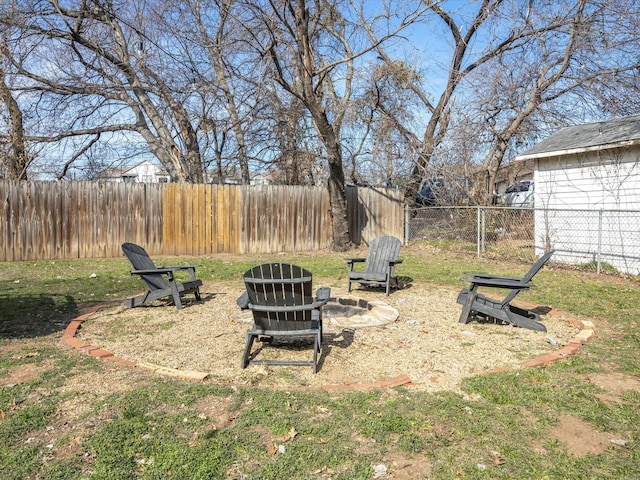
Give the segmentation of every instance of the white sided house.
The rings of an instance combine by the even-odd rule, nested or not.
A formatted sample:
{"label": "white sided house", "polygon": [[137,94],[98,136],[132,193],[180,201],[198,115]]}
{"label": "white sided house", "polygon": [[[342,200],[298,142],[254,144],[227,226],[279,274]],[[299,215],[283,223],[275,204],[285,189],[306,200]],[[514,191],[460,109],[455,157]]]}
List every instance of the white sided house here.
{"label": "white sided house", "polygon": [[141,183],[168,183],[170,179],[168,172],[163,168],[158,166],[147,160],[133,166],[109,168],[99,173],[95,179],[99,181],[114,182]]}
{"label": "white sided house", "polygon": [[596,264],[599,272],[602,265],[607,264],[624,273],[640,274],[640,115],[564,128],[517,157],[517,160],[534,160],[535,204],[535,240],[537,253],[553,247],[556,251],[553,260],[576,264]]}

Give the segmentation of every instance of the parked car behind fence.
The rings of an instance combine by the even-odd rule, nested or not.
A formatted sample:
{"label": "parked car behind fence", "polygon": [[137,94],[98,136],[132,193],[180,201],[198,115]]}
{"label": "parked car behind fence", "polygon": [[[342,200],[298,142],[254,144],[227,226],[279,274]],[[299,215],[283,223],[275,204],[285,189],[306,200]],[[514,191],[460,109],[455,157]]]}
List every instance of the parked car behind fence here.
{"label": "parked car behind fence", "polygon": [[507,189],[504,194],[498,196],[496,204],[500,205],[504,205],[512,207],[525,207],[532,208],[534,205],[534,182],[531,180],[523,180],[510,185]]}

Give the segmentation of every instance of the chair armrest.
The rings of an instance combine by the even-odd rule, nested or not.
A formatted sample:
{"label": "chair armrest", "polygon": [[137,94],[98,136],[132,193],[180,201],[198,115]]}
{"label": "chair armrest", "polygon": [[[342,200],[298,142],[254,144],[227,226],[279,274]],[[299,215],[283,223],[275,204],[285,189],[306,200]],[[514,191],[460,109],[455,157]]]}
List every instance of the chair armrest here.
{"label": "chair armrest", "polygon": [[194,270],[194,272],[196,268],[202,266],[200,265],[181,265],[177,266],[161,266],[156,268],[170,268],[176,270]]}
{"label": "chair armrest", "polygon": [[362,263],[366,262],[366,258],[347,258],[349,259],[345,259],[349,267],[349,271],[352,272],[354,271],[355,263]]}
{"label": "chair armrest", "polygon": [[534,284],[523,282],[520,280],[501,279],[497,279],[477,277],[471,278],[464,278],[460,280],[464,281],[469,282],[478,286],[492,287],[496,288],[513,289],[520,289],[522,290],[532,288]]}
{"label": "chair armrest", "polygon": [[322,287],[317,290],[316,295],[317,299],[320,300],[329,299],[330,297],[331,289],[328,287]]}
{"label": "chair armrest", "polygon": [[396,259],[394,260],[389,260],[388,262],[390,266],[392,266],[397,264],[401,264],[403,261],[403,259]]}
{"label": "chair armrest", "polygon": [[155,270],[163,270],[157,273],[169,273],[170,277],[173,274],[168,272],[183,271],[187,270],[190,280],[196,280],[196,268],[201,265],[181,265],[177,266],[157,266]]}
{"label": "chair armrest", "polygon": [[468,275],[474,278],[497,279],[520,281],[522,277],[514,277],[498,275],[481,273],[468,272],[464,272],[465,275]]}
{"label": "chair armrest", "polygon": [[177,267],[158,267],[154,269],[132,270],[129,272],[133,275],[137,275],[160,274],[167,274],[182,269]]}
{"label": "chair armrest", "polygon": [[249,308],[249,300],[248,293],[245,291],[236,301],[237,305],[242,309],[246,309]]}
{"label": "chair armrest", "polygon": [[349,258],[345,259],[348,264],[356,263],[361,262],[365,262],[366,260],[366,258]]}

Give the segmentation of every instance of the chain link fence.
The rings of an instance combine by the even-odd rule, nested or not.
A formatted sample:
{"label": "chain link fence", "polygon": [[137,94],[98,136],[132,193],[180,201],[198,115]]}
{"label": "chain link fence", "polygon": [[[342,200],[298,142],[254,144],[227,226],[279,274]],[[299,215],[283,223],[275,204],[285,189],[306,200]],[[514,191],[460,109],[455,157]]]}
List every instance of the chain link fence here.
{"label": "chain link fence", "polygon": [[422,241],[444,245],[457,244],[476,251],[479,257],[490,252],[506,258],[521,258],[525,256],[538,256],[544,251],[555,249],[554,261],[566,263],[595,272],[616,272],[636,275],[640,274],[640,211],[572,210],[487,207],[429,207],[405,210],[405,239],[408,243]]}

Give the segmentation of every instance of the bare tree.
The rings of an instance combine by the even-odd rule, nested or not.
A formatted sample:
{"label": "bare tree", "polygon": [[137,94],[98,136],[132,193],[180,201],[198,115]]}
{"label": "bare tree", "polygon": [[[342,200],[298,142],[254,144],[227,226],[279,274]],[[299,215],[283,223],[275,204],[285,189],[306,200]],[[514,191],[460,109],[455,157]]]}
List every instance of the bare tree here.
{"label": "bare tree", "polygon": [[[419,100],[428,116],[428,120],[421,134],[415,133],[412,128],[394,118],[399,128],[405,131],[407,136],[419,138],[419,150],[415,160],[415,165],[406,187],[405,194],[408,200],[414,198],[421,183],[428,163],[446,136],[455,102],[455,92],[468,74],[480,66],[525,41],[532,34],[528,25],[517,25],[511,29],[506,29],[502,39],[495,34],[484,32],[487,38],[483,49],[472,48],[479,43],[482,34],[482,28],[499,10],[503,0],[484,0],[476,5],[465,5],[465,12],[459,14],[448,11],[438,2],[428,5],[432,15],[419,19],[427,26],[434,18],[442,23],[452,43],[443,86],[438,94],[434,95],[428,91],[428,86],[421,82],[421,76],[408,77],[405,88]],[[395,65],[396,61],[385,48],[378,47],[379,58],[388,65]],[[379,98],[381,111],[389,112],[386,98]],[[376,36],[374,31],[368,30],[370,36],[375,42]]]}
{"label": "bare tree", "polygon": [[[575,67],[580,64],[574,61],[573,52],[581,48],[588,38],[593,49],[599,33],[586,28],[590,18],[601,18],[616,2],[592,2],[588,0],[575,0],[569,3],[535,2],[520,0],[484,0],[480,2],[458,4],[450,7],[440,2],[426,4],[430,13],[414,18],[414,38],[421,38],[420,32],[444,31],[448,39],[440,39],[440,47],[450,45],[446,55],[431,56],[425,73],[417,74],[419,67],[413,67],[415,74],[407,75],[401,91],[403,95],[411,95],[416,103],[422,105],[424,122],[421,130],[413,123],[399,117],[394,106],[395,98],[392,93],[379,88],[378,109],[392,121],[410,143],[417,146],[414,168],[406,187],[406,201],[412,201],[430,162],[440,147],[446,148],[452,120],[460,106],[468,107],[466,96],[472,97],[492,85],[496,94],[491,115],[504,113],[501,101],[505,100],[502,85],[507,76],[519,77],[522,64],[513,60],[519,54],[524,61],[525,67],[538,74],[529,82],[534,88],[522,90],[520,99],[527,99],[528,104],[520,104],[512,122],[501,123],[498,132],[495,128],[492,158],[502,158],[510,140],[519,135],[526,119],[541,107],[540,95],[547,91],[549,100],[565,97],[571,90],[561,83],[572,78],[574,85],[585,85],[593,80],[595,72],[581,72]],[[378,44],[378,58],[387,68],[388,74],[398,78],[398,57],[382,44]],[[445,73],[442,82],[430,83],[431,74],[438,68],[441,58]],[[371,41],[375,43],[379,36],[373,29],[367,28]],[[422,37],[434,42],[434,34],[426,34]],[[421,45],[417,50],[428,51],[429,45]],[[513,88],[523,88],[516,79]],[[472,88],[466,88],[471,80],[475,81]],[[387,18],[393,19],[390,6]],[[408,60],[405,70],[414,63]]]}
{"label": "bare tree", "polygon": [[346,208],[345,180],[342,139],[345,118],[352,103],[354,78],[356,73],[356,61],[361,61],[366,54],[373,51],[376,45],[392,37],[410,22],[401,20],[393,31],[386,32],[374,41],[367,40],[361,33],[362,25],[355,21],[351,3],[320,0],[308,3],[304,0],[270,0],[263,2],[252,2],[246,7],[255,13],[253,20],[249,25],[249,32],[253,36],[257,52],[270,62],[273,77],[283,92],[297,98],[307,110],[325,154],[329,173],[328,184],[333,225],[333,249],[346,250],[350,245],[350,239]]}
{"label": "bare tree", "polygon": [[[412,201],[423,177],[453,171],[456,162],[463,164],[460,173],[483,167],[489,178],[516,149],[530,142],[547,123],[564,124],[583,117],[637,112],[639,6],[632,0],[573,0],[564,3],[521,0],[489,0],[461,2],[394,0],[387,2],[314,0],[181,0],[25,0],[0,4],[0,16],[6,48],[0,84],[7,127],[3,143],[11,146],[16,172],[29,170],[31,156],[19,152],[32,143],[56,145],[65,155],[55,162],[55,177],[68,179],[84,161],[88,177],[113,157],[120,159],[141,145],[159,159],[175,181],[202,182],[213,164],[218,181],[237,166],[244,184],[249,182],[251,169],[265,169],[282,183],[316,183],[328,177],[335,250],[349,247],[344,182],[396,185],[406,182],[406,200]],[[23,145],[7,139],[23,137]]]}
{"label": "bare tree", "polygon": [[277,149],[274,153],[275,157],[271,170],[270,177],[278,183],[290,185],[315,185],[317,177],[315,167],[321,160],[318,156],[316,146],[318,141],[307,132],[312,130],[307,112],[302,103],[297,97],[290,96],[274,95],[278,88],[271,88],[269,113],[275,121],[272,129]]}
{"label": "bare tree", "polygon": [[410,160],[417,158],[421,150],[421,140],[408,126],[416,123],[421,115],[420,102],[408,86],[420,80],[420,76],[413,67],[399,60],[391,63],[375,63],[369,66],[370,82],[363,97],[359,102],[362,106],[358,109],[369,118],[362,121],[370,131],[371,163],[379,183],[388,186],[404,184],[414,165]]}
{"label": "bare tree", "polygon": [[[350,246],[350,240],[346,207],[345,181],[340,136],[342,121],[350,98],[354,55],[347,40],[351,26],[342,16],[335,3],[321,1],[308,8],[304,0],[280,0],[252,6],[256,14],[255,19],[259,24],[261,50],[272,63],[274,79],[284,91],[296,98],[308,109],[311,119],[325,150],[329,169],[329,180],[328,184],[333,224],[333,249],[344,250]],[[338,71],[342,78],[339,94],[335,84]],[[328,45],[324,50],[322,44]]]}
{"label": "bare tree", "polygon": [[[221,96],[224,100],[224,107],[228,114],[230,130],[235,138],[237,161],[240,168],[242,181],[245,185],[250,183],[249,159],[245,137],[246,121],[242,112],[243,99],[232,82],[239,77],[233,73],[241,67],[237,64],[229,64],[236,58],[234,54],[238,49],[241,39],[236,35],[232,35],[233,30],[238,30],[237,18],[232,11],[237,3],[233,0],[189,0],[190,6],[199,38],[194,39],[205,51],[215,74],[216,86],[220,91]],[[255,83],[259,84],[259,79],[255,79]]]}
{"label": "bare tree", "polygon": [[[41,92],[41,108],[58,117],[58,125],[67,125],[54,135],[30,135],[31,140],[43,142],[56,142],[69,137],[92,137],[109,132],[134,132],[140,135],[169,173],[174,182],[202,182],[204,178],[197,132],[187,108],[189,80],[179,74],[177,54],[162,46],[156,35],[155,27],[144,27],[156,13],[150,8],[145,9],[142,4],[94,0],[62,3],[58,0],[39,2],[26,0],[22,5],[3,12],[2,23],[23,30],[33,45],[33,56],[13,65],[19,74],[30,80],[29,90]],[[64,110],[73,102],[75,109]]]}
{"label": "bare tree", "polygon": [[[543,120],[558,124],[575,121],[578,111],[598,117],[602,114],[589,108],[595,101],[600,108],[605,105],[615,106],[618,102],[609,100],[605,104],[601,92],[613,93],[638,92],[638,83],[631,91],[621,80],[630,76],[637,76],[640,60],[633,52],[640,48],[639,36],[633,33],[629,22],[636,22],[640,11],[635,2],[607,2],[595,4],[587,1],[578,1],[569,8],[565,5],[550,11],[525,11],[521,23],[546,23],[545,16],[554,15],[564,25],[531,37],[527,45],[503,54],[489,65],[479,69],[473,82],[477,110],[487,129],[489,149],[484,158],[482,168],[487,174],[489,189],[495,182],[495,177],[511,147],[512,152],[529,140],[535,138],[536,124]],[[630,102],[637,112],[638,100]],[[483,191],[486,202],[491,191]],[[578,108],[568,110],[573,103]],[[626,8],[620,8],[622,3],[627,3]]]}

